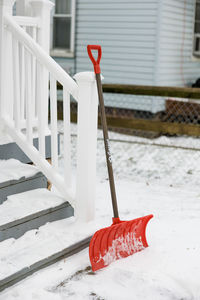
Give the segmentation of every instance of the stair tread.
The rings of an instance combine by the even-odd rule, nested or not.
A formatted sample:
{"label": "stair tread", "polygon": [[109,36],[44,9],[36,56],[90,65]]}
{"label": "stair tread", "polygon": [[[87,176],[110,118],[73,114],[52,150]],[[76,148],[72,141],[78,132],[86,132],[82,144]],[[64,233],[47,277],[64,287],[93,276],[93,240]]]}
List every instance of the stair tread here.
{"label": "stair tread", "polygon": [[5,224],[11,223],[16,221],[20,222],[20,220],[24,218],[49,209],[57,207],[63,204],[63,203],[67,203],[63,198],[52,192],[44,188],[39,188],[41,189],[37,189],[17,194],[8,196],[7,200],[0,207],[0,229],[2,229]]}
{"label": "stair tread", "polygon": [[38,230],[32,230],[26,233],[20,238],[16,240],[14,239],[9,239],[4,241],[0,243],[0,285],[4,283],[5,278],[12,276],[18,272],[27,268],[46,258],[48,258],[56,253],[60,252],[78,242],[87,238],[92,235],[97,228],[96,224],[92,222],[86,224],[75,222],[75,217],[70,218],[53,222],[40,227]]}
{"label": "stair tread", "polygon": [[24,178],[28,178],[36,175],[39,171],[36,166],[25,164],[15,159],[9,159],[7,160],[0,160],[0,170],[1,168],[0,177],[0,188],[2,184],[2,183],[18,180],[24,177]]}

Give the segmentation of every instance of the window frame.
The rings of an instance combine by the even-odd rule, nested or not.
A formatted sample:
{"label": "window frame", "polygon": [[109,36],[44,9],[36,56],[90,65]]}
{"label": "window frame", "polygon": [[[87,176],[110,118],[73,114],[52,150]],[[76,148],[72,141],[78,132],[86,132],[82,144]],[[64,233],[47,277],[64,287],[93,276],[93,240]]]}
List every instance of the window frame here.
{"label": "window frame", "polygon": [[[76,12],[75,14],[76,6],[76,0],[71,0],[71,13],[69,14],[56,14],[55,11],[55,6],[52,14],[51,39],[51,48],[50,52],[51,56],[58,57],[74,57],[75,41],[75,18]],[[71,22],[70,39],[70,48],[68,49],[56,48],[55,49],[53,45],[54,41],[54,18],[60,18],[62,17],[71,18]]]}

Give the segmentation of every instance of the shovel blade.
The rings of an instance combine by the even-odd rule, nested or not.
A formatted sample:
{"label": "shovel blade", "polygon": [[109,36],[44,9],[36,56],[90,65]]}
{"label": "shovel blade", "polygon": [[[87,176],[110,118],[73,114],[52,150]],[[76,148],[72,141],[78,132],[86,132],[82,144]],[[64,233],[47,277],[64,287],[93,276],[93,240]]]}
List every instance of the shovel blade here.
{"label": "shovel blade", "polygon": [[146,238],[146,228],[147,224],[154,215],[148,215],[146,216],[129,221],[118,221],[118,224],[114,223],[109,227],[104,228],[97,231],[93,236],[90,243],[89,248],[89,255],[92,268],[93,271],[96,271],[107,266],[114,261],[119,259],[124,258],[144,249],[148,246]]}

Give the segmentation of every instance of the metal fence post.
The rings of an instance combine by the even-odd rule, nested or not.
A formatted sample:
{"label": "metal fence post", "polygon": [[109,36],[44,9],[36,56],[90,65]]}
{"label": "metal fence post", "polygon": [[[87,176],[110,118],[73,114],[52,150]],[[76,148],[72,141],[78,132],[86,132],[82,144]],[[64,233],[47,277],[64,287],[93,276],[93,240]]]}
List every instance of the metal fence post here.
{"label": "metal fence post", "polygon": [[95,77],[93,72],[82,72],[75,75],[74,77],[77,82],[79,88],[78,105],[78,130],[77,153],[77,175],[76,198],[75,214],[80,221],[86,222],[90,221],[94,219],[95,212],[96,174],[96,157],[97,135],[97,127],[98,105],[98,98]]}

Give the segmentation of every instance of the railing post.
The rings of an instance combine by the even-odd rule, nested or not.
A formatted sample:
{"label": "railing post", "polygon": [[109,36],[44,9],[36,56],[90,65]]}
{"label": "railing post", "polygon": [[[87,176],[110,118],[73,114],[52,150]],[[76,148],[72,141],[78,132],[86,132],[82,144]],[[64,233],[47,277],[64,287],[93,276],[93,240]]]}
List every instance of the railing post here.
{"label": "railing post", "polygon": [[37,41],[40,46],[49,54],[50,48],[50,23],[51,11],[54,5],[51,1],[45,0],[30,0],[30,4],[33,18],[34,17],[36,17],[40,18],[40,27],[38,31],[38,36]]}
{"label": "railing post", "polygon": [[96,178],[96,157],[97,135],[97,121],[98,103],[97,88],[94,73],[92,72],[82,72],[75,75],[74,77],[77,82],[79,88],[78,105],[78,130],[77,153],[77,176],[76,197],[75,214],[78,220],[86,222],[90,221],[94,219],[95,210]]}
{"label": "railing post", "polygon": [[[11,59],[11,57],[8,58],[8,54],[11,53],[11,44],[9,44],[8,35],[6,31],[5,30],[4,23],[4,19],[3,19],[5,14],[9,14],[12,15],[12,11],[15,0],[0,0],[0,135],[3,131],[2,117],[6,114],[6,112],[13,110],[12,109],[8,107],[11,101],[13,100],[9,98],[12,97],[12,87],[12,81],[10,75],[12,76],[12,73],[10,68],[10,64],[12,64]],[[8,82],[10,78],[11,82]]]}
{"label": "railing post", "polygon": [[[49,55],[50,47],[50,21],[51,11],[54,5],[53,3],[47,0],[30,0],[31,12],[31,16],[40,18],[40,25],[37,32],[37,42]],[[45,132],[48,127],[48,102],[49,80],[49,74],[43,66],[38,66],[37,69],[36,79],[37,95],[36,94],[37,102],[38,113],[39,123],[39,128],[41,136],[45,135]],[[44,156],[44,143],[39,140],[39,145],[42,150]]]}

